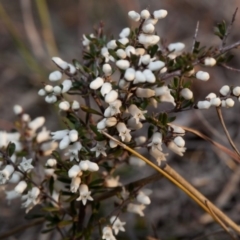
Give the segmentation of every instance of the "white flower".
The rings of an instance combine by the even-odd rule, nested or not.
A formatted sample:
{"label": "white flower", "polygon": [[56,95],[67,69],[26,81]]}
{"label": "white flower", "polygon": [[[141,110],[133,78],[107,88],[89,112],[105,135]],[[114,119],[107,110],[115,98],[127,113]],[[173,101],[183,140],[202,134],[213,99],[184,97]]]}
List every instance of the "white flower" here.
{"label": "white flower", "polygon": [[221,105],[221,99],[217,97],[215,98],[210,99],[211,106],[217,107]]}
{"label": "white flower", "polygon": [[143,210],[145,209],[145,205],[139,204],[137,204],[129,203],[127,207],[127,211],[130,212],[135,213],[141,216],[144,216],[144,214]]}
{"label": "white flower", "polygon": [[82,144],[80,142],[76,142],[68,146],[68,150],[65,154],[65,156],[69,156],[71,162],[72,161],[75,159],[76,161],[80,161],[79,160],[78,154],[82,147]]}
{"label": "white flower", "polygon": [[121,222],[119,218],[116,216],[112,216],[110,219],[110,223],[112,224],[112,228],[114,231],[114,232],[116,236],[119,232],[120,231],[126,232],[125,231],[124,224],[125,226],[126,222]]}
{"label": "white flower", "polygon": [[155,83],[156,79],[155,75],[153,74],[151,70],[147,69],[146,68],[143,72],[144,76],[146,80],[146,82],[153,83]]}
{"label": "white flower", "polygon": [[134,47],[132,46],[127,46],[125,50],[126,53],[128,57],[131,57],[131,55],[135,55],[136,51]]}
{"label": "white flower", "polygon": [[49,95],[51,96],[47,95],[45,98],[45,100],[46,102],[52,104],[50,103],[55,103],[57,101],[57,97],[54,95]]}
{"label": "white flower", "polygon": [[170,150],[177,154],[181,156],[183,156],[183,154],[186,150],[186,149],[185,147],[181,147],[177,146],[178,145],[174,142],[172,141],[168,143],[167,146]]}
{"label": "white flower", "polygon": [[129,68],[125,71],[124,78],[128,81],[133,81],[135,77],[135,69],[131,68]]}
{"label": "white flower", "polygon": [[22,194],[25,190],[27,187],[27,183],[25,181],[21,181],[15,186],[14,191],[15,191],[20,194]]}
{"label": "white flower", "polygon": [[62,89],[62,93],[66,93],[67,92],[71,89],[72,85],[72,81],[70,80],[64,80],[62,83],[63,88]]}
{"label": "white flower", "polygon": [[90,88],[94,90],[97,90],[98,89],[103,85],[104,81],[102,78],[98,77],[90,83]]}
{"label": "white flower", "polygon": [[79,177],[83,174],[82,173],[81,169],[79,165],[74,165],[68,170],[68,174],[69,178],[74,178]]}
{"label": "white flower", "polygon": [[102,239],[109,240],[116,240],[115,236],[113,235],[111,227],[107,226],[103,228],[102,233],[103,231]]}
{"label": "white flower", "polygon": [[130,28],[127,27],[127,28],[122,29],[122,30],[119,35],[120,38],[125,38],[129,36],[131,31]]}
{"label": "white flower", "polygon": [[68,136],[69,130],[67,129],[63,130],[60,130],[55,132],[51,132],[52,138],[52,139],[56,140],[60,140],[63,139],[67,134]]}
{"label": "white flower", "polygon": [[108,50],[109,49],[113,49],[113,51],[116,47],[117,48],[116,40],[112,40],[108,42],[107,45]]}
{"label": "white flower", "polygon": [[67,101],[62,101],[64,102],[60,102],[59,105],[59,109],[63,110],[64,111],[68,111],[70,108],[70,103]]}
{"label": "white flower", "polygon": [[116,127],[119,133],[119,137],[120,136],[122,141],[128,142],[130,141],[132,137],[130,133],[131,130],[126,127],[125,123],[121,122],[119,122]]}
{"label": "white flower", "polygon": [[149,88],[137,88],[136,92],[136,96],[138,97],[145,98],[149,98],[155,96],[155,91]]}
{"label": "white flower", "polygon": [[145,120],[146,119],[144,115],[143,114],[147,113],[147,110],[143,111],[140,110],[135,104],[131,104],[128,109],[129,113],[134,117],[132,118],[135,118],[137,124],[139,123],[140,119],[143,120]]}
{"label": "white flower", "polygon": [[101,55],[105,58],[105,62],[109,62],[109,53],[108,48],[104,47],[102,48],[101,49]]}
{"label": "white flower", "polygon": [[69,136],[68,135],[64,137],[62,137],[64,138],[60,141],[59,146],[60,149],[64,149],[68,147],[71,141],[70,140]]}
{"label": "white flower", "polygon": [[183,88],[180,93],[180,94],[184,99],[189,100],[193,98],[193,93],[190,89],[186,88]]}
{"label": "white flower", "polygon": [[196,78],[199,80],[205,81],[209,80],[210,76],[209,73],[202,71],[198,71],[196,74]]}
{"label": "white flower", "polygon": [[11,165],[6,165],[4,169],[0,171],[0,185],[2,185],[6,183],[9,179],[11,175],[12,175],[14,171],[14,167]]}
{"label": "white flower", "polygon": [[234,88],[233,89],[233,95],[234,95],[238,97],[240,96],[240,87],[238,86]]}
{"label": "white flower", "polygon": [[226,106],[228,108],[233,107],[235,103],[233,99],[229,98],[225,100]]}
{"label": "white flower", "polygon": [[47,156],[53,153],[51,152],[53,151],[58,147],[58,143],[57,143],[53,141],[50,142],[42,143],[40,147],[41,153],[42,151],[43,156]]}
{"label": "white flower", "polygon": [[181,43],[182,42],[178,42],[176,43],[172,43],[168,45],[168,50],[171,52],[175,52],[173,53],[177,52],[181,52],[185,47],[185,44]]}
{"label": "white flower", "polygon": [[182,128],[173,124],[168,124],[171,132],[172,130],[174,134],[175,133],[181,136],[184,136],[185,134],[185,130]]}
{"label": "white flower", "polygon": [[50,136],[50,131],[47,130],[46,127],[43,127],[41,131],[37,134],[36,141],[39,143],[41,143],[45,141],[49,140]]}
{"label": "white flower", "polygon": [[122,106],[122,102],[120,100],[116,100],[116,101],[109,103],[109,107],[105,110],[104,115],[106,117],[110,117],[115,115],[119,113],[121,113],[120,108]]}
{"label": "white flower", "polygon": [[57,57],[52,57],[52,61],[59,67],[64,70],[66,70],[68,67],[68,63],[62,60],[61,58]]}
{"label": "white flower", "polygon": [[161,9],[161,10],[154,11],[153,14],[154,18],[157,19],[162,19],[166,17],[168,13],[166,10]]}
{"label": "white flower", "polygon": [[162,134],[159,132],[155,132],[152,137],[152,141],[147,145],[153,147],[151,148],[156,148],[160,151],[162,151]]}
{"label": "white flower", "polygon": [[100,91],[102,96],[104,97],[105,95],[109,93],[112,89],[112,84],[108,82],[107,82],[103,84]]}
{"label": "white flower", "polygon": [[118,40],[122,45],[125,45],[129,43],[129,39],[127,38],[122,38]]}
{"label": "white flower", "polygon": [[96,152],[96,157],[99,157],[101,153],[103,156],[107,156],[107,155],[105,151],[106,149],[105,144],[106,146],[106,141],[98,141],[95,147],[91,149],[91,151]]}
{"label": "white flower", "polygon": [[166,161],[166,156],[167,156],[169,155],[164,153],[160,150],[158,149],[160,148],[155,147],[151,147],[150,152],[149,152],[151,156],[153,156],[156,160],[158,164],[159,165],[160,165],[162,161]]}
{"label": "white flower", "polygon": [[211,103],[209,101],[205,100],[203,101],[199,101],[197,104],[198,109],[209,109],[211,105]]}
{"label": "white flower", "polygon": [[13,110],[16,115],[18,115],[22,113],[23,112],[23,108],[19,105],[14,105]]}
{"label": "white flower", "polygon": [[122,49],[118,49],[116,52],[117,56],[122,59],[125,59],[127,56],[126,52]]}
{"label": "white flower", "polygon": [[161,87],[155,88],[155,96],[160,96],[160,100],[163,102],[169,102],[173,104],[175,106],[176,104],[173,97],[170,93],[170,88],[169,90],[168,86],[163,86]]}
{"label": "white flower", "polygon": [[79,187],[81,182],[81,178],[79,177],[73,177],[71,181],[71,185],[70,188],[71,192],[76,193]]}
{"label": "white flower", "polygon": [[221,87],[220,91],[219,91],[222,96],[224,96],[228,95],[230,91],[230,87],[227,85],[223,85],[225,86]]}
{"label": "white flower", "polygon": [[146,50],[143,48],[136,48],[136,52],[134,53],[138,56],[141,56],[145,54]]}
{"label": "white flower", "polygon": [[138,70],[138,71],[135,72],[135,79],[133,83],[135,84],[139,83],[143,83],[146,82],[146,78],[144,74],[144,73]]}
{"label": "white flower", "polygon": [[50,72],[49,79],[51,81],[57,81],[61,79],[62,77],[62,73],[61,72],[57,70],[58,71],[55,71],[51,73]]}
{"label": "white flower", "polygon": [[161,61],[157,60],[159,61],[150,62],[147,67],[152,71],[156,71],[159,70],[165,66],[165,63]]}
{"label": "white flower", "polygon": [[150,16],[150,12],[149,11],[145,9],[146,10],[142,10],[140,14],[141,18],[144,19],[148,19]]}
{"label": "white flower", "polygon": [[46,91],[44,89],[40,89],[38,92],[38,95],[41,96],[45,96],[46,95]]}
{"label": "white flower", "polygon": [[35,187],[32,188],[32,189],[28,191],[27,195],[23,195],[22,198],[22,200],[26,202],[22,203],[22,207],[25,208],[26,208],[26,213],[27,213],[36,205],[40,202],[40,197],[39,199],[40,192],[39,188]]}
{"label": "white flower", "polygon": [[47,93],[51,93],[53,90],[53,86],[51,85],[45,85],[44,89]]}
{"label": "white flower", "polygon": [[154,45],[158,43],[160,39],[160,37],[156,35],[147,35],[143,33],[141,33],[138,38],[139,43],[143,44],[145,48],[150,47],[148,46]]}
{"label": "white flower", "polygon": [[106,94],[104,99],[106,103],[111,103],[115,101],[116,99],[117,101],[118,96],[118,92],[114,90],[111,90],[110,92]]}
{"label": "white flower", "polygon": [[71,109],[75,111],[79,110],[80,106],[79,102],[75,100],[74,100],[72,104]]}
{"label": "white flower", "polygon": [[111,118],[106,118],[105,124],[106,122],[106,127],[111,127],[116,125],[117,123],[117,119],[114,117],[109,117]]}
{"label": "white flower", "polygon": [[116,62],[116,66],[121,69],[123,70],[127,70],[125,69],[129,68],[130,64],[131,63],[127,60],[119,60]]}
{"label": "white flower", "polygon": [[73,75],[76,73],[76,69],[73,65],[68,63],[68,68],[69,66],[68,72]]}
{"label": "white flower", "polygon": [[86,205],[87,201],[87,200],[92,201],[93,201],[93,198],[89,195],[91,195],[91,191],[89,191],[88,186],[85,184],[81,184],[79,188],[79,192],[80,196],[75,200],[80,201],[82,201],[83,205]]}
{"label": "white flower", "polygon": [[22,162],[20,164],[19,169],[23,171],[24,172],[30,172],[33,168],[34,170],[34,166],[30,163],[32,163],[32,159],[27,159],[24,157],[23,156]]}
{"label": "white flower", "polygon": [[110,76],[112,74],[112,70],[111,66],[107,63],[105,63],[102,68],[103,72],[105,75],[106,76]]}
{"label": "white flower", "polygon": [[107,176],[109,177],[105,178],[104,182],[104,186],[111,188],[118,187],[116,186],[121,186],[121,183],[119,181],[119,176],[114,177],[112,176]]}
{"label": "white flower", "polygon": [[204,59],[204,65],[207,66],[214,66],[216,64],[216,60],[215,59],[211,57],[208,57]]}
{"label": "white flower", "polygon": [[130,11],[129,10],[128,15],[132,20],[136,21],[136,22],[140,20],[140,16],[139,13],[138,13],[134,11]]}
{"label": "white flower", "polygon": [[150,198],[144,193],[145,192],[140,191],[137,196],[136,198],[138,202],[145,205],[149,205],[151,202]]}
{"label": "white flower", "polygon": [[74,130],[70,130],[69,133],[69,137],[71,142],[74,142],[78,140],[78,134],[77,130],[73,129]]}

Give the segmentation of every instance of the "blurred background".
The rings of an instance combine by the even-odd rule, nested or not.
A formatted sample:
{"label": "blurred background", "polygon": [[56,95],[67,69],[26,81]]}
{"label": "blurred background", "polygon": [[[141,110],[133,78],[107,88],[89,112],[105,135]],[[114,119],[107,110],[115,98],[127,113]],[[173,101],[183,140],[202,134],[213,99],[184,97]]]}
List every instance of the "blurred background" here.
{"label": "blurred background", "polygon": [[[74,58],[81,60],[82,43],[82,35],[93,33],[93,28],[103,21],[106,33],[117,37],[122,28],[129,26],[137,26],[127,16],[128,11],[134,10],[139,12],[146,7],[151,11],[165,8],[168,12],[168,16],[157,24],[156,30],[167,43],[180,41],[187,45],[186,51],[191,49],[197,21],[200,23],[197,40],[203,45],[218,47],[221,43],[218,37],[213,35],[213,27],[224,19],[229,23],[235,10],[240,4],[240,0],[223,1],[213,0],[194,1],[190,0],[163,0],[159,1],[151,0],[98,0],[70,0],[66,1],[52,0],[22,0],[16,1],[0,0],[0,7],[0,108],[0,130],[10,130],[13,126],[14,115],[12,111],[13,104],[20,104],[33,118],[41,115],[46,117],[46,125],[51,129],[57,129],[59,120],[56,111],[41,98],[37,94],[43,82],[47,82],[49,73],[57,68],[51,61],[51,57],[58,56],[69,62]],[[240,171],[234,161],[209,144],[194,136],[189,134],[187,142],[188,153],[182,158],[176,157],[170,159],[170,164],[200,190],[205,195],[220,206],[234,220],[240,224],[240,198],[239,191]],[[146,239],[150,236],[160,239],[191,239],[219,230],[219,226],[212,222],[204,215],[202,210],[183,193],[165,179],[153,184],[153,203],[146,210],[146,221],[139,221],[141,231],[131,231],[135,226],[129,224],[127,228],[128,239]],[[198,129],[213,139],[230,148],[223,132],[215,111],[185,112],[179,119],[177,123]],[[240,73],[217,67],[213,69],[205,69],[212,75],[207,86],[201,81],[194,83],[195,100],[201,100],[212,91],[217,93],[223,84],[240,85]],[[17,224],[24,223],[24,211],[19,208],[19,204],[8,206],[5,200],[4,194],[0,194],[0,233],[7,231]],[[230,133],[239,148],[239,136],[240,108],[238,103],[232,110],[224,109],[223,114]],[[30,234],[41,231],[42,226],[16,234],[8,239],[53,239],[52,234],[34,237]],[[227,44],[240,40],[240,13],[238,13]],[[231,66],[240,69],[240,53],[235,49]],[[222,232],[216,232],[211,239],[228,239]],[[231,192],[226,190],[232,187]],[[54,237],[59,240],[59,235]]]}

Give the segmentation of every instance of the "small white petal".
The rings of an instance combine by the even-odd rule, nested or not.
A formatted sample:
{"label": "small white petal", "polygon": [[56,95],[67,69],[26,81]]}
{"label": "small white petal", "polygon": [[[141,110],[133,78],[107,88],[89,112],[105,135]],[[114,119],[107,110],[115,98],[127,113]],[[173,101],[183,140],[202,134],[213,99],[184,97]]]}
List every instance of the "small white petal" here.
{"label": "small white petal", "polygon": [[51,73],[50,72],[49,79],[51,81],[57,81],[61,79],[62,77],[62,73],[59,71],[55,71]]}
{"label": "small white petal", "polygon": [[168,13],[166,10],[161,9],[161,10],[154,11],[153,14],[154,18],[157,19],[162,19],[166,17]]}
{"label": "small white petal", "polygon": [[68,63],[62,60],[61,58],[57,57],[53,57],[52,60],[56,65],[65,70],[68,68]]}

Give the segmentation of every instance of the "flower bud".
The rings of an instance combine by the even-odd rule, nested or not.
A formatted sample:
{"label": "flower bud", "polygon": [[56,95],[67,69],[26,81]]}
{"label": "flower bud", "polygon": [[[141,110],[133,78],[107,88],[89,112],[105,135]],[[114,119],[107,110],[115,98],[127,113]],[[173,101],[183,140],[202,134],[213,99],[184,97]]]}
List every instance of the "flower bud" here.
{"label": "flower bud", "polygon": [[53,88],[53,92],[57,95],[60,95],[62,92],[62,90],[60,86],[56,86]]}
{"label": "flower bud", "polygon": [[68,63],[62,60],[61,58],[57,57],[52,57],[52,61],[59,67],[62,69],[66,70],[68,67]]}
{"label": "flower bud", "polygon": [[70,130],[69,133],[69,138],[71,142],[74,142],[78,140],[78,134],[77,130],[73,129],[74,130]]}
{"label": "flower bud", "polygon": [[141,56],[145,54],[146,50],[143,48],[136,48],[135,54],[138,56]]}
{"label": "flower bud", "polygon": [[151,202],[150,198],[145,194],[142,192],[140,192],[137,196],[137,198],[136,198],[138,202],[145,205],[149,205]]}
{"label": "flower bud", "polygon": [[119,84],[118,84],[120,89],[125,90],[127,90],[130,84],[131,83],[123,79],[120,79]]}
{"label": "flower bud", "polygon": [[118,43],[119,42],[123,45],[125,45],[129,43],[129,39],[127,38],[120,38],[122,39],[118,39]]}
{"label": "flower bud", "polygon": [[99,167],[97,163],[92,162],[88,160],[87,159],[88,163],[88,170],[92,172],[98,171],[99,169]]}
{"label": "flower bud", "polygon": [[126,53],[128,57],[131,57],[132,53],[134,56],[135,52],[136,52],[134,47],[132,46],[127,46],[125,50]]}
{"label": "flower bud", "polygon": [[141,83],[142,83],[146,82],[146,78],[143,72],[139,71],[136,71],[135,73],[135,77],[134,84]]}
{"label": "flower bud", "polygon": [[206,100],[210,100],[217,97],[215,93],[212,93],[208,94],[205,98]]}
{"label": "flower bud", "polygon": [[70,139],[68,135],[64,137],[62,137],[64,138],[60,141],[59,146],[60,149],[64,149],[68,147],[70,143]]}
{"label": "flower bud", "polygon": [[182,89],[180,93],[183,98],[187,100],[189,100],[193,98],[193,93],[190,89],[186,88]]}
{"label": "flower bud", "polygon": [[227,85],[224,85],[222,88],[221,86],[220,93],[222,96],[227,96],[228,95],[230,91],[230,87]]}
{"label": "flower bud", "polygon": [[90,88],[94,90],[97,90],[98,89],[103,85],[104,81],[102,78],[98,77],[90,83]]}
{"label": "flower bud", "polygon": [[183,138],[181,136],[177,136],[174,140],[174,143],[179,147],[184,147],[185,146],[185,142]]}
{"label": "flower bud", "polygon": [[137,12],[133,11],[129,11],[128,14],[129,17],[133,20],[137,22],[140,20],[140,16]]}
{"label": "flower bud", "polygon": [[53,90],[53,86],[51,85],[46,85],[44,88],[47,93],[51,93]]}
{"label": "flower bud", "polygon": [[238,86],[234,88],[233,89],[233,95],[234,95],[238,97],[240,96],[240,87]]}
{"label": "flower bud", "polygon": [[108,42],[107,45],[108,50],[109,49],[113,49],[113,51],[116,47],[117,48],[116,40],[112,40]]}
{"label": "flower bud", "polygon": [[216,64],[216,60],[215,59],[211,57],[208,57],[204,59],[204,65],[207,66],[214,66]]}
{"label": "flower bud", "polygon": [[45,101],[48,103],[55,103],[57,101],[57,97],[54,95],[50,95],[52,96],[47,96],[45,97]]}
{"label": "flower bud", "polygon": [[46,91],[44,89],[40,89],[38,92],[38,95],[41,96],[45,96],[46,95]]}
{"label": "flower bud", "polygon": [[115,90],[111,90],[108,94],[105,95],[105,101],[106,103],[110,103],[114,101],[118,98],[118,94]]}
{"label": "flower bud", "polygon": [[106,128],[106,118],[103,119],[97,123],[97,128],[98,130],[102,130]]}
{"label": "flower bud", "polygon": [[112,84],[108,82],[107,82],[103,84],[100,91],[102,96],[104,97],[105,95],[109,93],[112,89]]}
{"label": "flower bud", "polygon": [[137,97],[145,98],[149,98],[155,96],[155,91],[151,89],[147,88],[137,88],[136,93]]}
{"label": "flower bud", "polygon": [[147,69],[146,68],[143,72],[144,75],[146,79],[146,82],[153,83],[155,83],[156,79],[155,75],[153,74],[151,70]]}
{"label": "flower bud", "polygon": [[125,71],[124,78],[128,81],[133,81],[135,77],[135,69],[131,68],[129,68]]}
{"label": "flower bud", "polygon": [[140,60],[140,64],[148,65],[150,62],[151,58],[149,54],[148,54],[141,56]]}
{"label": "flower bud", "polygon": [[66,101],[64,101],[59,104],[59,108],[64,111],[68,111],[70,108],[70,103]]}
{"label": "flower bud", "polygon": [[150,15],[149,11],[145,9],[146,10],[142,10],[140,14],[141,18],[143,19],[147,19],[151,16]]}
{"label": "flower bud", "polygon": [[88,160],[82,160],[79,164],[79,166],[82,171],[87,171],[89,167],[88,164]]}
{"label": "flower bud", "polygon": [[16,186],[14,189],[17,193],[22,194],[25,190],[27,187],[27,183],[24,181],[20,181]]}
{"label": "flower bud", "polygon": [[117,119],[114,117],[109,117],[111,118],[107,118],[106,121],[106,126],[109,127],[115,126],[117,123]]}
{"label": "flower bud", "polygon": [[127,27],[127,28],[122,29],[122,30],[119,35],[120,38],[127,38],[130,34],[130,30],[131,32],[130,28]]}
{"label": "flower bud", "polygon": [[161,61],[153,61],[155,62],[150,62],[148,65],[148,69],[152,70],[150,71],[155,71],[159,70],[165,66],[165,63]]}
{"label": "flower bud", "polygon": [[68,63],[69,70],[68,70],[70,74],[74,75],[76,73],[76,69],[73,65]]}
{"label": "flower bud", "polygon": [[182,42],[178,42],[176,43],[172,43],[168,45],[168,49],[171,53],[172,51],[175,52],[180,52],[181,51],[185,48],[185,44],[181,43]]}
{"label": "flower bud", "polygon": [[122,59],[126,58],[127,56],[126,52],[122,49],[118,49],[116,52],[117,56]]}
{"label": "flower bud", "polygon": [[161,10],[154,11],[153,14],[154,18],[157,19],[162,19],[166,17],[168,13],[166,10],[161,9]]}
{"label": "flower bud", "polygon": [[140,43],[144,45],[144,47],[148,47],[152,45],[154,45],[158,43],[160,39],[160,37],[156,35],[148,35],[141,33],[138,38],[139,42]]}
{"label": "flower bud", "polygon": [[149,35],[149,33],[153,33],[155,29],[154,25],[151,23],[147,23],[149,24],[144,24],[142,28],[142,29],[144,33],[148,33]]}
{"label": "flower bud", "polygon": [[62,83],[63,88],[62,89],[62,93],[65,93],[69,91],[72,86],[72,81],[70,80],[64,80]]}
{"label": "flower bud", "polygon": [[229,98],[225,100],[226,106],[228,108],[233,107],[235,103],[233,99]]}
{"label": "flower bud", "polygon": [[38,117],[36,118],[29,123],[28,126],[30,129],[34,131],[41,127],[42,127],[45,122],[45,118],[43,117]]}
{"label": "flower bud", "polygon": [[106,76],[110,76],[112,73],[112,69],[110,65],[106,63],[107,64],[104,64],[102,69],[105,75]]}
{"label": "flower bud", "polygon": [[209,109],[211,105],[212,104],[208,101],[207,100],[203,101],[199,101],[197,104],[198,109]]}
{"label": "flower bud", "polygon": [[75,100],[74,100],[72,104],[71,109],[75,111],[78,110],[79,110],[80,106],[79,102]]}
{"label": "flower bud", "polygon": [[57,81],[61,79],[62,77],[62,73],[61,72],[57,70],[58,71],[55,71],[51,73],[50,72],[49,79],[51,81]]}
{"label": "flower bud", "polygon": [[209,80],[210,76],[209,73],[202,71],[198,71],[196,74],[196,78],[199,80],[205,81]]}
{"label": "flower bud", "polygon": [[19,105],[14,105],[13,110],[16,115],[18,115],[22,113],[23,112],[23,108]]}
{"label": "flower bud", "polygon": [[123,70],[127,70],[125,69],[129,68],[130,64],[128,60],[118,60],[116,63],[117,67]]}
{"label": "flower bud", "polygon": [[49,159],[48,159],[45,165],[46,166],[51,167],[55,167],[57,164],[57,160],[52,158],[51,158]]}
{"label": "flower bud", "polygon": [[221,105],[221,99],[217,97],[215,98],[211,98],[210,100],[211,106],[217,107]]}
{"label": "flower bud", "polygon": [[74,165],[68,170],[68,174],[69,178],[76,178],[79,174],[80,172],[81,174],[81,169],[79,165]]}
{"label": "flower bud", "polygon": [[14,167],[11,165],[6,165],[4,169],[1,171],[4,176],[8,181],[11,175],[12,175],[14,171]]}
{"label": "flower bud", "polygon": [[81,178],[79,177],[73,177],[72,179],[70,188],[71,192],[75,193],[75,191],[76,193],[79,187],[81,182]]}

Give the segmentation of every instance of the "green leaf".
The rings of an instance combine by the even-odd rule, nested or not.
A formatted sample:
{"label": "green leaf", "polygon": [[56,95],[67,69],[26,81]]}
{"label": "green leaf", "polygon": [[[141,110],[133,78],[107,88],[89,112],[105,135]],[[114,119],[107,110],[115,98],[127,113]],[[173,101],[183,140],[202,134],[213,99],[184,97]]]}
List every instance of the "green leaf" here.
{"label": "green leaf", "polygon": [[154,57],[156,53],[158,50],[158,45],[154,45],[149,49],[149,53],[151,57]]}
{"label": "green leaf", "polygon": [[49,189],[51,196],[53,194],[54,186],[54,179],[51,175],[51,177],[49,181]]}
{"label": "green leaf", "polygon": [[50,212],[59,212],[60,211],[59,208],[53,207],[46,207],[42,208],[43,211]]}
{"label": "green leaf", "polygon": [[44,234],[45,233],[47,233],[53,231],[55,228],[51,228],[43,230],[40,232]]}
{"label": "green leaf", "polygon": [[172,116],[174,117],[169,117],[167,121],[168,123],[173,122],[176,118],[176,116]]}
{"label": "green leaf", "polygon": [[168,120],[168,116],[167,113],[163,113],[162,116],[162,124],[165,126],[166,125]]}
{"label": "green leaf", "polygon": [[80,72],[84,72],[84,68],[83,67],[78,60],[74,59],[72,60],[74,67],[75,65],[76,69],[80,71]]}
{"label": "green leaf", "polygon": [[6,150],[8,156],[11,157],[13,154],[15,150],[15,146],[16,147],[14,143],[10,142],[9,143]]}
{"label": "green leaf", "polygon": [[152,136],[154,132],[154,126],[152,125],[150,125],[148,129],[148,138],[149,140]]}
{"label": "green leaf", "polygon": [[82,105],[80,106],[83,111],[85,112],[94,114],[102,116],[103,115],[94,109],[90,108],[89,107],[85,105]]}
{"label": "green leaf", "polygon": [[66,220],[62,221],[57,224],[59,228],[62,228],[73,223],[73,221],[71,220]]}

